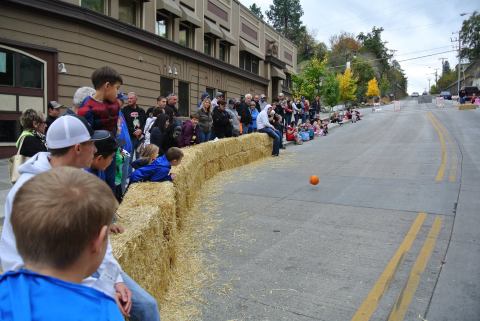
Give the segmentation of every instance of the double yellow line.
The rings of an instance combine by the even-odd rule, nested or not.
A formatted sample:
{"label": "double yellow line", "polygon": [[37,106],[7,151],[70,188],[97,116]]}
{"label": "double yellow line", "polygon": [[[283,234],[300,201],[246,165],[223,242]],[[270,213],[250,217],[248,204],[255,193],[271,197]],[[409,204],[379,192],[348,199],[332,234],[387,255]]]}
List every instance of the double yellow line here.
{"label": "double yellow line", "polygon": [[[401,244],[366,298],[351,319],[353,321],[368,321],[376,310],[382,297],[386,292],[405,256],[410,249],[418,234],[428,214],[422,212],[418,214]],[[436,217],[428,235],[412,269],[408,279],[403,289],[397,299],[388,317],[388,321],[402,321],[413,298],[419,283],[421,275],[425,269],[435,246],[438,235],[441,229],[442,221],[441,217]]]}
{"label": "double yellow line", "polygon": [[446,137],[451,150],[449,178],[450,182],[456,182],[456,174],[458,163],[457,155],[455,149],[454,144],[450,135],[444,125],[430,112],[428,112],[427,116],[435,130],[439,138],[441,147],[441,161],[435,180],[437,182],[443,181],[445,175],[447,164],[447,158],[448,151],[446,142],[445,137]]}
{"label": "double yellow line", "polygon": [[[399,247],[368,295],[351,319],[353,321],[369,321],[371,317],[378,307],[381,299],[386,292],[405,256],[410,249],[418,234],[427,216],[427,213],[419,213]],[[405,284],[390,312],[388,317],[388,321],[401,321],[403,320],[418,287],[422,273],[425,269],[435,246],[437,238],[441,230],[442,220],[438,215],[434,220],[433,224],[412,268]],[[436,183],[444,180],[446,170],[447,170],[448,153],[447,142],[451,149],[449,181],[456,182],[457,156],[452,139],[445,127],[430,111],[427,115],[439,138],[441,150],[441,162],[435,178]]]}

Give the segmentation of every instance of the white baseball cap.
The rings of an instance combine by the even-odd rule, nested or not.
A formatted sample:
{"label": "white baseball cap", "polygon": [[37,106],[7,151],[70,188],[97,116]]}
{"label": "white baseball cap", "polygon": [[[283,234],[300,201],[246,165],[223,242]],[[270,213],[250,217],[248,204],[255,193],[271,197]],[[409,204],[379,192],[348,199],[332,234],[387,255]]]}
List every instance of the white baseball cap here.
{"label": "white baseball cap", "polygon": [[49,149],[59,149],[72,146],[89,141],[101,140],[110,137],[110,131],[102,130],[93,131],[85,120],[75,116],[70,115],[66,115],[56,119],[48,128],[46,138],[46,143]]}

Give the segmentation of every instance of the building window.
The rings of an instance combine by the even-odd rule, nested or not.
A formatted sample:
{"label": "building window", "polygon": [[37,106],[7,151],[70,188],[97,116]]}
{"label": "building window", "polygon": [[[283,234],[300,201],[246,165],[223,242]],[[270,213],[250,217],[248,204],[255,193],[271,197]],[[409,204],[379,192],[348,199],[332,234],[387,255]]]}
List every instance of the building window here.
{"label": "building window", "polygon": [[13,52],[0,48],[0,86],[4,86],[20,88],[38,89],[42,89],[44,85],[44,64],[41,62],[23,54]]}
{"label": "building window", "polygon": [[136,26],[137,26],[138,17],[139,11],[139,7],[137,1],[133,0],[119,0],[119,20],[126,23]]}
{"label": "building window", "polygon": [[240,68],[258,75],[259,71],[259,58],[247,52],[241,50],[240,55],[239,62],[239,66]]}
{"label": "building window", "polygon": [[292,79],[291,74],[287,73],[286,74],[286,79],[284,81],[284,87],[289,88],[289,89],[292,88]]}
{"label": "building window", "polygon": [[13,86],[14,84],[14,57],[13,53],[4,51],[3,52],[1,48],[0,51],[0,86]]}
{"label": "building window", "polygon": [[227,43],[223,41],[221,41],[219,47],[219,59],[225,62],[229,63],[230,61],[230,45]]}
{"label": "building window", "polygon": [[211,37],[205,35],[204,38],[204,53],[211,56],[215,56],[215,39]]}
{"label": "building window", "polygon": [[156,34],[162,37],[167,38],[168,38],[169,28],[169,20],[167,17],[157,14],[156,29]]}
{"label": "building window", "polygon": [[95,11],[99,13],[106,14],[106,0],[81,0],[81,6],[88,9]]}
{"label": "building window", "polygon": [[194,46],[194,28],[189,26],[185,24],[180,24],[179,33],[179,44],[181,44],[181,45],[189,48],[193,48]]}
{"label": "building window", "polygon": [[215,88],[207,87],[206,86],[206,91],[208,94],[210,98],[210,99],[214,99],[215,97]]}
{"label": "building window", "polygon": [[189,98],[190,100],[189,84],[188,82],[180,81],[178,83],[178,106],[179,114],[182,116],[188,116],[189,114],[189,104],[190,106]]}
{"label": "building window", "polygon": [[166,97],[170,94],[174,92],[173,87],[173,79],[164,77],[161,77],[160,80],[160,95]]}

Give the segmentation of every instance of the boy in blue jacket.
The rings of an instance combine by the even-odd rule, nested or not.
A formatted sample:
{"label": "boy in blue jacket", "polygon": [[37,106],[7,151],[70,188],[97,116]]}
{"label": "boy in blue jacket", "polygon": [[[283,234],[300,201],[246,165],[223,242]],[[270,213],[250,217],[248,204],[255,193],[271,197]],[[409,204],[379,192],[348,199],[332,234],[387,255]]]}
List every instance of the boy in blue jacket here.
{"label": "boy in blue jacket", "polygon": [[184,155],[182,149],[175,147],[170,147],[167,151],[163,156],[159,157],[154,161],[150,164],[142,167],[134,171],[130,177],[130,183],[151,181],[152,182],[173,181],[175,175],[170,173],[171,169],[171,166],[176,166],[180,164],[182,159]]}
{"label": "boy in blue jacket", "polygon": [[82,280],[91,275],[98,269],[106,253],[109,227],[118,204],[110,188],[96,177],[82,170],[69,167],[58,167],[37,175],[26,182],[17,192],[12,207],[11,222],[16,241],[17,249],[25,264],[23,269],[8,272],[0,276],[0,320],[5,321],[29,320],[36,321],[59,320],[66,321],[82,320],[91,321],[121,321],[123,318],[113,298],[93,288],[82,285]]}

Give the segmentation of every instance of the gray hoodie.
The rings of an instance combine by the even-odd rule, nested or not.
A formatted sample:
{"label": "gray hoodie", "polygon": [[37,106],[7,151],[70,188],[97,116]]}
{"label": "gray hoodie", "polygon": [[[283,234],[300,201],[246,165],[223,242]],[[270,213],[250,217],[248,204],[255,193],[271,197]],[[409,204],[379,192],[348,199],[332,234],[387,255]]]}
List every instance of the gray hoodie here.
{"label": "gray hoodie", "polygon": [[[24,263],[18,252],[16,246],[16,242],[11,223],[11,214],[14,197],[23,184],[36,175],[49,170],[52,168],[49,161],[49,152],[40,152],[32,157],[19,167],[19,171],[20,177],[11,189],[8,194],[5,201],[5,215],[3,228],[0,243],[0,257],[3,271],[17,270],[23,267]],[[120,275],[121,267],[113,256],[112,250],[110,242],[108,242],[107,251],[104,259],[97,271],[96,278],[90,277],[84,280],[83,284],[94,288],[101,291],[110,296],[114,297],[115,293],[114,283],[124,282]]]}

